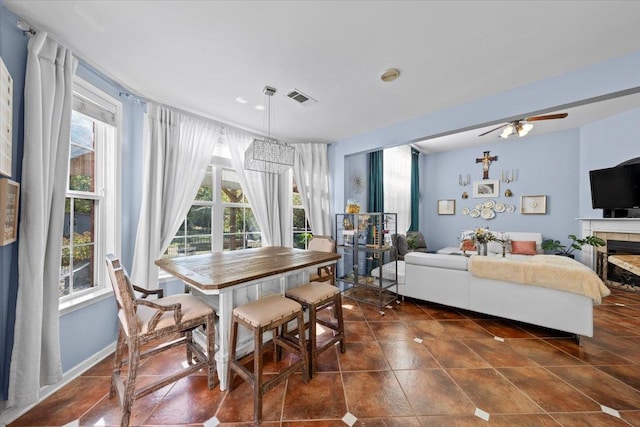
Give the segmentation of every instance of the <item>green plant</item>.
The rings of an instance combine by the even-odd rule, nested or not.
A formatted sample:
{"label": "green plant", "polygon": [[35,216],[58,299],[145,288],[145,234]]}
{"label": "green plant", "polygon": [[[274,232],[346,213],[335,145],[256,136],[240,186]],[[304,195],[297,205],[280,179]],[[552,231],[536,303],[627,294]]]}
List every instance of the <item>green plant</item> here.
{"label": "green plant", "polygon": [[581,238],[579,238],[571,233],[568,237],[572,242],[568,245],[563,245],[560,241],[551,239],[544,240],[541,245],[542,249],[548,251],[552,251],[559,255],[569,256],[573,256],[573,252],[576,250],[580,251],[584,245],[588,245],[596,247],[603,246],[605,245],[605,241],[598,237],[592,235]]}

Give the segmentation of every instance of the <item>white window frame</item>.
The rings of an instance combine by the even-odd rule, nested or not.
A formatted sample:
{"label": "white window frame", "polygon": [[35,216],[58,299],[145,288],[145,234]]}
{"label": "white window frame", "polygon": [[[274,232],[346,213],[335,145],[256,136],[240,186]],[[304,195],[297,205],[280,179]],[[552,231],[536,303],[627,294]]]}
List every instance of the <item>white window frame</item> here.
{"label": "white window frame", "polygon": [[[298,204],[293,204],[293,184],[295,180],[292,172],[291,184],[289,187],[291,190],[290,202],[291,206],[291,231],[292,241],[291,246],[295,248],[296,235],[304,233],[312,233],[308,219],[308,216],[304,207],[302,203]],[[304,231],[295,231],[294,220],[295,217],[294,213],[295,209],[300,209],[304,212],[305,216],[305,227]],[[305,243],[304,249],[308,249],[308,239]]]}
{"label": "white window frame", "polygon": [[121,243],[120,225],[121,221],[121,192],[122,188],[121,177],[122,165],[121,161],[122,143],[122,103],[116,99],[79,77],[74,78],[74,110],[115,127],[115,144],[111,148],[97,142],[95,148],[96,158],[95,189],[94,193],[88,193],[68,190],[65,196],[96,200],[96,223],[94,241],[94,284],[92,288],[76,292],[59,298],[59,312],[62,314],[79,309],[111,295],[113,291],[109,281],[106,265],[103,261],[107,252],[120,253]]}

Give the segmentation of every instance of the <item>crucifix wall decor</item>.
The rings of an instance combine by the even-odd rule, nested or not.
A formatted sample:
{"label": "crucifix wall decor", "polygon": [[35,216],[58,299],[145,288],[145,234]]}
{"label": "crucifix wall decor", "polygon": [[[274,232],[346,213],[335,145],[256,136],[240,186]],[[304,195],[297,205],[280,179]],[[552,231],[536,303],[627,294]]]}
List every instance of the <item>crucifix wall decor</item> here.
{"label": "crucifix wall decor", "polygon": [[476,159],[476,163],[483,163],[483,178],[481,179],[489,179],[489,171],[490,163],[498,160],[498,156],[490,156],[490,151],[485,151],[483,152],[483,156],[482,158],[478,158]]}

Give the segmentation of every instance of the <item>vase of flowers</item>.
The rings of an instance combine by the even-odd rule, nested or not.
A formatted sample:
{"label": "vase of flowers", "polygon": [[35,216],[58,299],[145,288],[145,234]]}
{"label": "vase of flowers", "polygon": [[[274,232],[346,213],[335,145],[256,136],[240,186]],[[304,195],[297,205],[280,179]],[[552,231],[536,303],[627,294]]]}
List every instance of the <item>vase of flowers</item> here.
{"label": "vase of flowers", "polygon": [[476,228],[472,234],[471,239],[474,243],[478,251],[478,255],[485,256],[487,255],[487,243],[493,239],[493,235],[485,228]]}

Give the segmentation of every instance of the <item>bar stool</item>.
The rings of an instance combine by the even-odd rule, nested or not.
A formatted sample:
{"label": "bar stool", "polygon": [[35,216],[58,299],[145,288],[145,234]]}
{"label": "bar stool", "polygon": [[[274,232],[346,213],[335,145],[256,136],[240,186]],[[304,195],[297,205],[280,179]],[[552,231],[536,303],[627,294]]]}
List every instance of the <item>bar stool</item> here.
{"label": "bar stool", "polygon": [[[304,333],[298,334],[297,338],[279,332],[280,326],[297,319],[298,330],[304,330],[304,321],[302,308],[300,304],[281,295],[273,294],[237,307],[233,310],[230,345],[230,358],[228,368],[228,391],[232,391],[234,371],[253,387],[254,395],[254,423],[260,423],[262,416],[262,396],[269,390],[300,368],[302,368],[303,381],[306,385],[308,381],[309,364]],[[272,339],[276,347],[284,348],[299,357],[297,361],[281,371],[267,381],[263,381],[263,336],[265,332],[275,329]],[[239,324],[253,331],[254,337],[254,351],[252,356],[254,364],[253,372],[250,371],[236,359],[236,350]],[[275,353],[280,355],[280,350]]]}
{"label": "bar stool", "polygon": [[[346,347],[341,300],[341,294],[338,288],[326,282],[313,282],[296,287],[286,291],[286,297],[291,299],[301,304],[304,308],[309,310],[309,320],[308,324],[309,332],[309,340],[310,364],[309,368],[310,377],[313,378],[316,373],[318,355],[327,349],[332,347],[336,342],[340,342],[340,349],[341,353],[345,353]],[[333,337],[327,342],[318,347],[316,332],[316,322],[330,329],[334,332]],[[317,313],[326,308],[333,308],[334,312],[335,323],[330,321],[318,318]]]}

